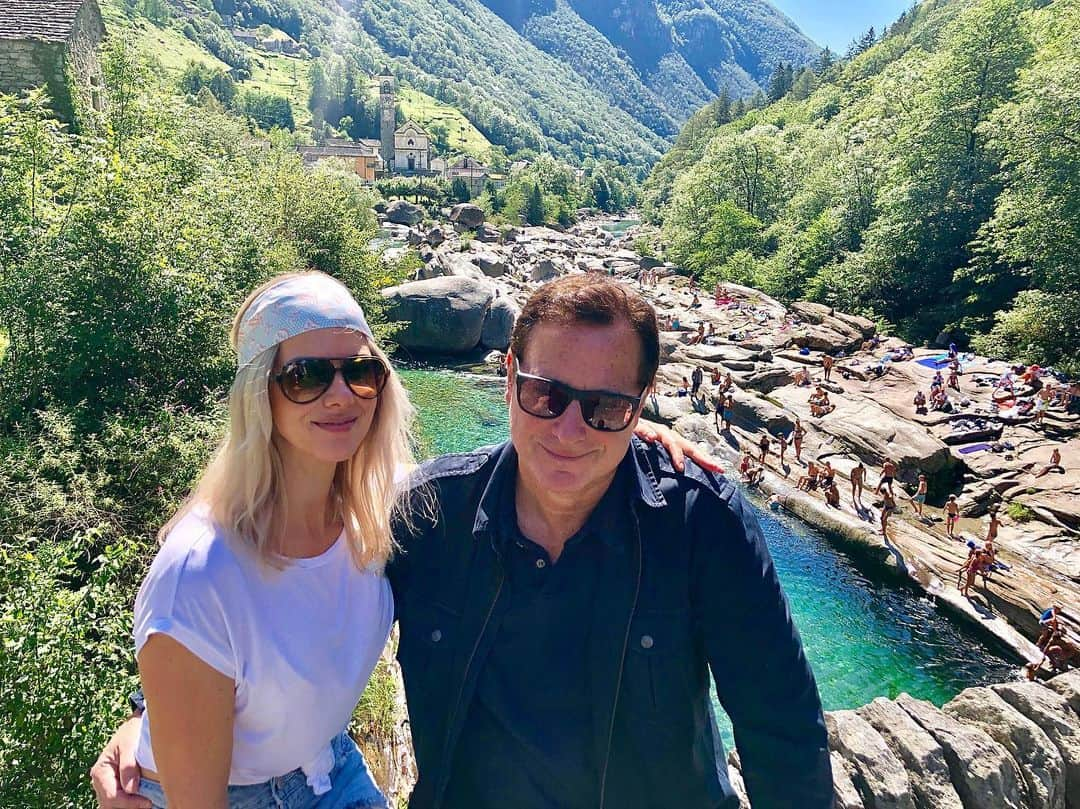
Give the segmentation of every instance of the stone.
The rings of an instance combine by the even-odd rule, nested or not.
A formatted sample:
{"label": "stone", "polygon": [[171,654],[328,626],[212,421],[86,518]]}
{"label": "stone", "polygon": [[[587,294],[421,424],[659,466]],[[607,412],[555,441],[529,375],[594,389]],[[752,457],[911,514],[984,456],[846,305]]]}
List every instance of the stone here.
{"label": "stone", "polygon": [[654,395],[647,396],[645,406],[642,413],[644,418],[671,426],[680,417],[694,413],[694,409],[689,396],[680,397],[659,395]]}
{"label": "stone", "polygon": [[1027,805],[1033,809],[1064,809],[1064,763],[1056,747],[1045,733],[1033,722],[1010,705],[998,694],[986,687],[974,687],[966,689],[944,706],[944,712],[981,728],[992,738],[1008,750],[1019,767],[1027,788]]}
{"label": "stone", "polygon": [[739,809],[750,809],[750,804],[748,795],[744,780],[741,771],[741,765],[736,751],[732,750],[728,756],[727,767],[728,777],[739,803]]}
{"label": "stone", "polygon": [[378,200],[373,204],[372,209],[376,214],[386,214],[388,207],[388,203],[384,200]]}
{"label": "stone", "polygon": [[877,327],[875,322],[867,318],[834,311],[831,316],[859,332],[864,339],[868,339],[873,336],[876,332]]}
{"label": "stone", "polygon": [[500,296],[493,300],[484,318],[481,331],[480,343],[487,348],[504,351],[509,347],[511,335],[516,318],[520,314],[520,310],[516,303],[508,296]]}
{"label": "stone", "polygon": [[942,748],[933,737],[902,709],[890,700],[880,697],[858,709],[857,713],[868,721],[903,762],[907,770],[915,805],[919,809],[963,809],[963,805],[950,779],[949,768]]}
{"label": "stone", "polygon": [[472,260],[478,266],[485,276],[495,278],[501,277],[506,274],[508,268],[505,259],[493,253],[487,252],[483,252],[474,256]]}
{"label": "stone", "polygon": [[449,276],[405,283],[395,287],[384,289],[381,293],[387,304],[387,320],[406,322],[405,328],[395,334],[395,341],[405,349],[446,353],[459,353],[471,351],[479,344],[484,320],[494,295],[489,282],[462,277]]}
{"label": "stone", "polygon": [[446,274],[482,280],[486,277],[479,267],[474,263],[472,255],[454,251],[446,251],[441,254],[441,260],[446,269]]}
{"label": "stone", "polygon": [[488,243],[497,243],[501,241],[501,235],[498,229],[488,224],[484,224],[476,229],[476,239],[481,242]]}
{"label": "stone", "polygon": [[779,387],[791,384],[793,380],[792,374],[788,369],[781,367],[770,367],[752,373],[743,379],[741,383],[742,387],[767,394]]}
{"label": "stone", "polygon": [[967,725],[946,714],[928,702],[915,699],[903,692],[895,702],[932,736],[942,747],[948,764],[952,782],[966,809],[1024,809],[1026,789],[1017,765],[1005,749],[979,728]]}
{"label": "stone", "polygon": [[852,782],[862,798],[864,804],[877,809],[915,809],[910,782],[902,761],[886,744],[884,740],[874,727],[855,711],[842,710],[825,713],[825,720],[828,731],[830,750],[840,753],[851,768]]}
{"label": "stone", "polygon": [[1018,711],[1037,725],[1047,735],[1057,748],[1064,762],[1066,779],[1065,804],[1068,809],[1080,809],[1080,718],[1070,707],[1065,698],[1041,683],[1033,682],[996,684],[990,688]]}
{"label": "stone", "polygon": [[411,226],[417,225],[424,219],[424,211],[416,205],[403,200],[397,200],[389,204],[385,213],[387,221],[392,223]]}
{"label": "stone", "polygon": [[1048,687],[1063,696],[1075,713],[1080,714],[1080,669],[1075,669],[1053,677],[1047,682]]}
{"label": "stone", "polygon": [[559,276],[561,272],[552,259],[542,259],[533,266],[530,275],[530,280],[537,282],[547,281]]}
{"label": "stone", "polygon": [[425,235],[425,241],[434,247],[437,247],[447,240],[447,234],[444,228],[440,225],[436,225],[427,231]]}
{"label": "stone", "polygon": [[660,260],[650,256],[642,256],[639,260],[639,266],[641,270],[651,270],[663,266],[663,262]]}
{"label": "stone", "polygon": [[419,231],[414,229],[410,229],[407,235],[407,243],[411,246],[415,247],[421,244],[425,240],[425,235]]}
{"label": "stone", "polygon": [[523,233],[522,229],[515,227],[510,227],[505,234],[504,239],[507,243],[516,242],[523,237]]}
{"label": "stone", "polygon": [[797,301],[789,304],[789,310],[796,315],[802,320],[812,324],[821,324],[828,317],[832,315],[833,311],[831,307],[823,304],[805,301]]}
{"label": "stone", "polygon": [[863,801],[852,780],[853,769],[839,752],[830,751],[830,760],[833,780],[834,798],[833,809],[866,809]]}
{"label": "stone", "polygon": [[449,218],[451,222],[456,225],[460,225],[467,229],[476,229],[485,222],[486,216],[482,208],[472,203],[461,203],[456,205],[451,209]]}

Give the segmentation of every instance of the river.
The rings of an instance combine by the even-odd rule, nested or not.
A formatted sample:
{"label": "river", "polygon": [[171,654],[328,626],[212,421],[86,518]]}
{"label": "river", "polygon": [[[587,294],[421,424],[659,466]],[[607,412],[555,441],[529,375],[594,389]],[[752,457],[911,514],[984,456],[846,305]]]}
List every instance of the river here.
{"label": "river", "polygon": [[[1015,679],[1017,666],[936,610],[934,604],[913,587],[871,577],[857,561],[832,546],[825,535],[793,518],[758,509],[761,523],[827,710],[858,707],[878,696],[894,697],[903,691],[941,706],[965,687]],[[507,413],[499,380],[438,370],[404,370],[402,376],[420,413],[420,438],[425,454],[464,451],[505,440],[507,433]],[[726,745],[732,743],[730,727],[721,711],[718,715]],[[747,650],[746,666],[754,666],[752,650]]]}

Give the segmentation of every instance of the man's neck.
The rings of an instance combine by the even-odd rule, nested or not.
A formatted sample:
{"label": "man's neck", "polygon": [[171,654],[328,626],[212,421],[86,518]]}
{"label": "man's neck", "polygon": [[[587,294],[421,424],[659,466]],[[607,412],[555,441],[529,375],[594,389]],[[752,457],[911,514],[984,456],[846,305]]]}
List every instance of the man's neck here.
{"label": "man's neck", "polygon": [[614,480],[615,474],[605,481],[587,490],[562,495],[549,493],[523,476],[519,468],[515,483],[515,506],[519,530],[529,539],[543,547],[553,562],[557,561],[567,541],[582,528]]}

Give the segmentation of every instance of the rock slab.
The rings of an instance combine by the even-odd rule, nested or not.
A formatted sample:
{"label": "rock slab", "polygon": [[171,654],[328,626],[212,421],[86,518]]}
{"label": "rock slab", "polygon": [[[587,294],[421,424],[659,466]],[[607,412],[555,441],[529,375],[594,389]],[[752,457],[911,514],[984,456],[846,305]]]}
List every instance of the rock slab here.
{"label": "rock slab", "polygon": [[389,321],[403,321],[407,326],[394,336],[397,343],[407,349],[444,353],[461,353],[471,351],[480,343],[484,320],[493,298],[492,290],[488,282],[459,276],[446,276],[430,279],[410,282],[383,290],[382,294],[387,303],[387,316]]}

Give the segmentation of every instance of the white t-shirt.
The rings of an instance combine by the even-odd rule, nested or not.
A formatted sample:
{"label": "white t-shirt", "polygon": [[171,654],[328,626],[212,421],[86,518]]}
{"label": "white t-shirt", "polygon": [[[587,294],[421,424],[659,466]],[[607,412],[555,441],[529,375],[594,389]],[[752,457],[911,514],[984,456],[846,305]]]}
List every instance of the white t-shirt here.
{"label": "white t-shirt", "polygon": [[[359,570],[353,562],[344,534],[319,557],[292,560],[284,570],[273,569],[221,534],[204,514],[191,513],[175,526],[161,547],[137,596],[134,614],[134,638],[137,653],[153,633],[167,634],[209,665],[235,681],[234,739],[229,784],[257,784],[302,767],[316,795],[330,790],[329,775],[335,761],[329,741],[344,730],[385,645],[393,619],[393,596],[388,582],[379,570]],[[151,740],[152,704],[143,717],[136,757],[139,765],[156,771]]]}

